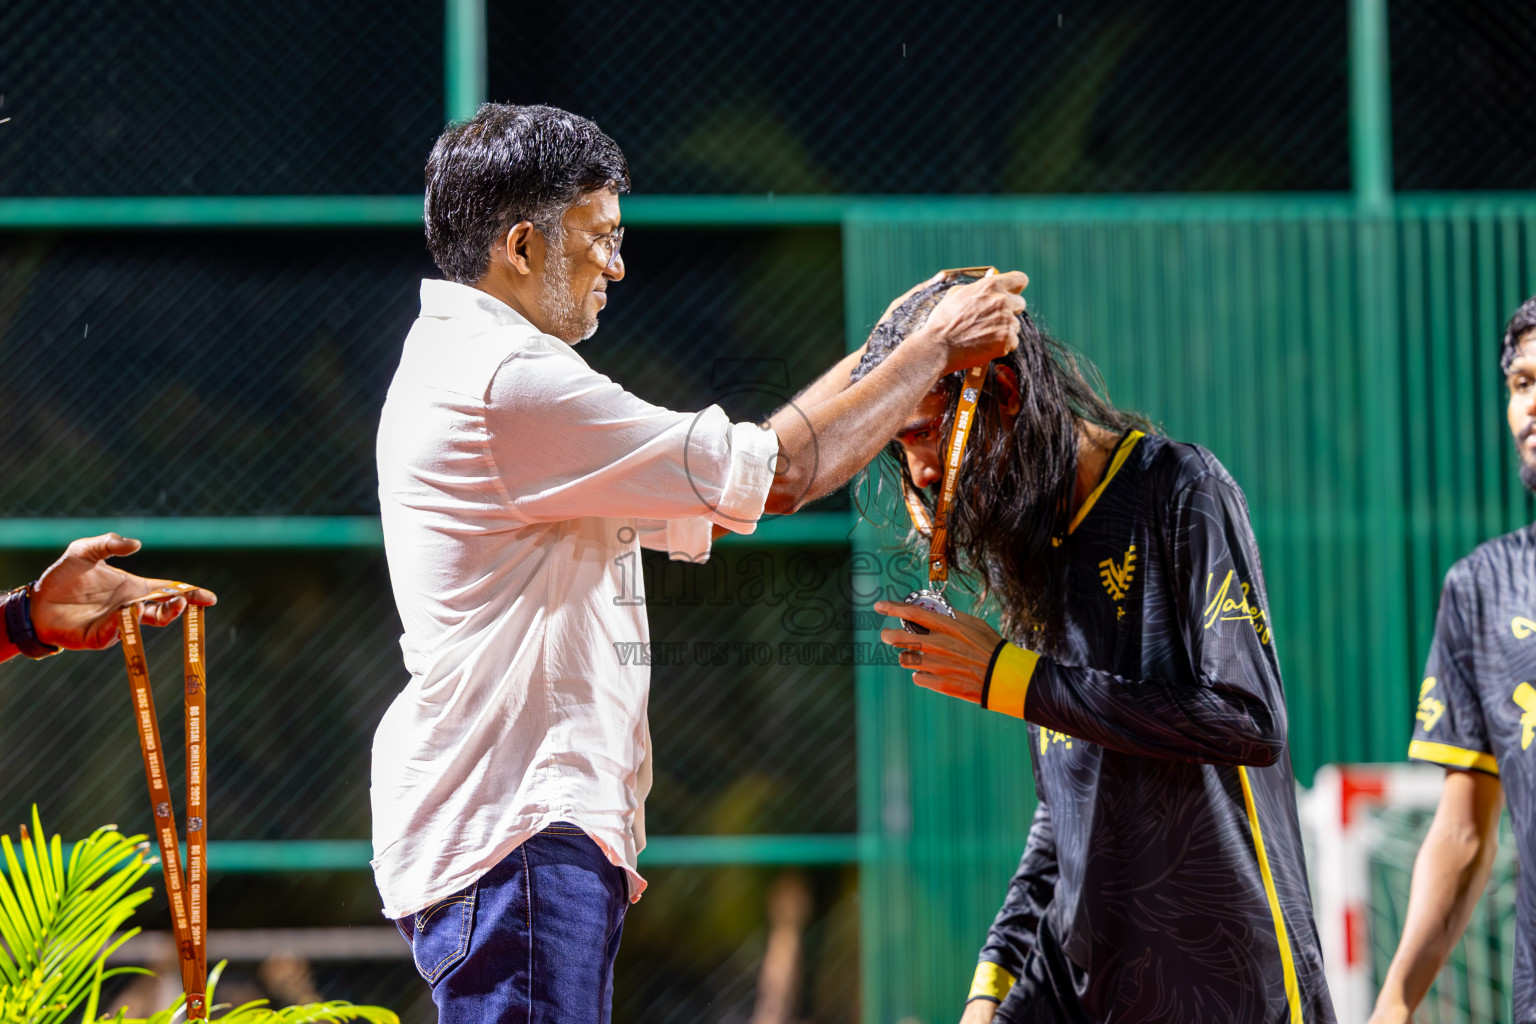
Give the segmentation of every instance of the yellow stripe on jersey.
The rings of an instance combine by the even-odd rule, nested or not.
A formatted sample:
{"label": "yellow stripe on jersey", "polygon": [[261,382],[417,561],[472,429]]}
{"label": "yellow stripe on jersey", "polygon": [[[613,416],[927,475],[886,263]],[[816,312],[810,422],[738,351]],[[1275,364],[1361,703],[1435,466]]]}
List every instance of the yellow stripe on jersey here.
{"label": "yellow stripe on jersey", "polygon": [[1265,849],[1255,801],[1245,766],[1239,766],[1238,771],[1262,880],[1273,918],[1283,970],[1285,991],[1289,1005],[1291,1024],[1304,1024],[1295,967],[1285,922]]}
{"label": "yellow stripe on jersey", "polygon": [[1016,977],[1000,966],[987,960],[978,963],[967,999],[984,998],[994,999],[1001,1003],[1016,982]]}
{"label": "yellow stripe on jersey", "polygon": [[1408,754],[1409,758],[1429,761],[1449,767],[1474,769],[1498,776],[1499,770],[1497,762],[1493,755],[1485,752],[1477,751],[1437,742],[1415,740],[1410,743]]}
{"label": "yellow stripe on jersey", "polygon": [[1040,655],[1009,643],[1004,643],[996,656],[991,672],[985,685],[985,708],[1018,718],[1023,718],[1028,689]]}
{"label": "yellow stripe on jersey", "polygon": [[1137,442],[1145,436],[1142,431],[1131,430],[1117,450],[1102,480],[1087,497],[1070,522],[1067,530],[1069,534],[1074,532],[1092,508],[1110,482],[1128,459]]}

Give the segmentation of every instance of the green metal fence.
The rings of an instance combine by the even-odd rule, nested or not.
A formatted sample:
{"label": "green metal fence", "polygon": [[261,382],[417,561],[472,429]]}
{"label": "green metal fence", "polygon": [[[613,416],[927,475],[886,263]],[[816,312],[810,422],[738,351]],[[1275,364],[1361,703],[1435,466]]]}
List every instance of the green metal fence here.
{"label": "green metal fence", "polygon": [[[1292,755],[1302,782],[1324,761],[1398,759],[1406,746],[1412,689],[1445,567],[1480,540],[1531,519],[1500,418],[1495,342],[1506,313],[1536,287],[1536,196],[1393,194],[1408,173],[1392,147],[1420,122],[1397,117],[1386,2],[1353,0],[1346,11],[1321,3],[1290,20],[1311,40],[1276,109],[1226,118],[1196,162],[1173,153],[1140,179],[1128,159],[1153,125],[1134,81],[1173,72],[1151,40],[1208,19],[1206,5],[1185,5],[1160,28],[1135,4],[1082,10],[1102,45],[1060,42],[1047,15],[1021,36],[1060,81],[1098,60],[1113,69],[1089,92],[1031,91],[1018,103],[1082,111],[1107,96],[1109,128],[1057,119],[925,157],[900,130],[877,138],[902,151],[900,176],[846,145],[824,90],[720,127],[690,92],[664,115],[748,139],[727,154],[717,140],[647,135],[656,113],[610,87],[677,58],[650,33],[635,58],[615,35],[605,61],[545,69],[555,100],[596,115],[658,180],[681,190],[766,186],[761,194],[638,195],[624,201],[634,303],[617,348],[594,348],[592,362],[653,400],[679,405],[719,399],[740,415],[711,339],[734,338],[730,358],[766,359],[768,390],[792,390],[862,336],[890,297],[938,267],[992,262],[1029,271],[1031,309],[1099,364],[1115,399],[1218,454],[1247,492],[1264,559],[1291,713]],[[371,489],[371,423],[424,266],[417,195],[275,195],[284,166],[246,171],[232,158],[218,172],[234,194],[199,197],[180,185],[133,195],[10,187],[0,206],[0,344],[7,344],[7,470],[0,494],[0,567],[18,580],[69,539],[110,527],[142,537],[160,570],[215,585],[230,596],[210,618],[214,678],[227,680],[229,734],[214,733],[216,791],[239,813],[210,854],[216,873],[361,871],[366,865],[366,752],[373,724],[400,681]],[[823,959],[806,1011],[815,1019],[935,1023],[956,1016],[976,949],[1022,846],[1034,797],[1019,725],[913,688],[902,673],[838,646],[876,640],[866,607],[897,534],[881,517],[860,522],[841,498],[721,546],[722,593],[669,592],[665,566],[649,562],[655,639],[684,644],[685,664],[654,670],[658,778],[646,866],[659,880],[645,903],[687,917],[698,903],[760,899],[768,870],[808,869],[826,910],[810,933]],[[130,733],[111,707],[71,733],[71,694],[117,693],[113,660],[56,658],[17,678],[46,696],[0,726],[30,791],[3,795],[7,811],[40,788],[72,828],[142,814]],[[709,976],[689,975],[646,951],[681,942],[650,919],[625,937],[634,991],[621,1020],[694,1020],[750,1008],[753,938]],[[508,9],[447,0],[441,24],[442,88],[398,94],[419,136],[423,95],[452,118],[469,115],[492,82],[497,98],[532,99],[486,45],[517,51]],[[786,38],[740,31],[734,49],[708,58],[761,66],[726,90],[743,110],[781,87]],[[1353,192],[939,198],[904,191],[1203,187],[1343,188],[1347,165]],[[897,93],[901,114],[932,130],[931,89],[945,89],[945,117],[988,81],[917,79]],[[289,336],[291,305],[351,281],[303,319],[327,324],[327,337]],[[785,629],[790,600],[810,597],[836,612],[816,630]],[[749,647],[725,668],[692,656],[692,643],[723,638]],[[1424,17],[1393,7],[1392,36],[1423,47]],[[1056,133],[1081,143],[1030,165],[1031,140]],[[813,141],[807,162],[785,162],[785,122]],[[1016,157],[959,171],[944,163],[1008,145]],[[783,576],[753,603],[733,583],[757,571]],[[198,303],[160,297],[165,280],[192,281]],[[1269,172],[1231,161],[1243,148],[1269,153]],[[1264,79],[1217,68],[1207,85]],[[272,348],[241,352],[255,322]],[[108,389],[117,403],[86,409],[79,398]],[[661,1004],[690,986],[717,999]],[[198,458],[176,455],[178,436],[202,445]],[[867,89],[839,78],[856,111]],[[826,194],[775,194],[786,180]],[[857,944],[858,998],[845,982]],[[1482,184],[1461,171],[1423,180]],[[358,191],[403,173],[391,163]]]}

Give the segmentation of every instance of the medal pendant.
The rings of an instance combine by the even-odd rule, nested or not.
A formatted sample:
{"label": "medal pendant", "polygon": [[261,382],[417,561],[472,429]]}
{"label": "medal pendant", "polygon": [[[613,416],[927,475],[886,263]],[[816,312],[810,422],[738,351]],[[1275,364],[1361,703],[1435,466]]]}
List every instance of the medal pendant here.
{"label": "medal pendant", "polygon": [[[904,603],[954,618],[955,612],[939,591],[925,589],[908,594],[904,599]],[[902,620],[903,627],[909,632],[920,635],[928,635],[932,630],[907,620]]]}

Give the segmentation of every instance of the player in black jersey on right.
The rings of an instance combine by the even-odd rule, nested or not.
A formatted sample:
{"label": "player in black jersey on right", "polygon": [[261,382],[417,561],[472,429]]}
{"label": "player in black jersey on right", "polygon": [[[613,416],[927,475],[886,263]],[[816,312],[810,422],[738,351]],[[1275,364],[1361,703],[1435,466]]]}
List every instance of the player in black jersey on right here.
{"label": "player in black jersey on right", "polygon": [[[990,367],[958,482],[949,560],[981,579],[998,607],[1008,642],[981,619],[883,602],[876,609],[932,630],[925,636],[885,630],[919,684],[1023,720],[1017,736],[1031,751],[1038,805],[1023,856],[981,952],[963,1022],[1123,1022],[1127,1024],[1326,1024],[1333,1019],[1310,902],[1288,750],[1286,711],[1259,558],[1241,491],[1211,452],[1164,438],[1102,399],[1070,356],[1024,316],[1019,350]],[[895,442],[902,480],[928,508],[943,468],[938,448],[952,420],[959,383],[951,377],[926,398]],[[869,371],[925,318],[951,281],[940,281],[911,295],[878,324],[855,375]]]}
{"label": "player in black jersey on right", "polygon": [[[1536,750],[1531,750],[1536,733],[1536,527],[1535,523],[1482,544],[1451,568],[1446,576],[1408,757],[1445,766],[1446,776],[1439,805],[1415,863],[1403,935],[1380,991],[1371,1024],[1406,1024],[1459,939],[1488,880],[1498,839],[1498,826],[1504,797],[1508,795],[1519,861],[1512,1003],[1516,1024],[1536,1023],[1536,885],[1531,868],[1536,864]],[[1536,491],[1536,297],[1520,306],[1505,328],[1500,364],[1510,392],[1506,416],[1518,449],[1521,481]]]}

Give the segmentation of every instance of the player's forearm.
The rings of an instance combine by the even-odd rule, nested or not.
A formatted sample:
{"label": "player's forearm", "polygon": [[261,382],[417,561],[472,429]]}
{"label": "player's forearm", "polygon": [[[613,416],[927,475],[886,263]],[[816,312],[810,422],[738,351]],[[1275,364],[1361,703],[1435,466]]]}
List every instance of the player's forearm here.
{"label": "player's forearm", "polygon": [[1036,724],[1128,754],[1145,757],[1236,765],[1268,766],[1281,757],[1285,742],[1283,718],[1245,690],[1213,681],[1180,685],[1158,680],[1132,680],[1094,669],[1061,665],[1042,656],[1029,681],[1023,717]]}
{"label": "player's forearm", "polygon": [[917,332],[907,339],[886,360],[858,382],[820,402],[806,407],[791,406],[775,414],[769,423],[780,441],[780,463],[764,509],[771,514],[787,514],[841,486],[879,454],[943,373],[948,355],[944,345]]}
{"label": "player's forearm", "polygon": [[1463,816],[1437,812],[1416,859],[1411,881],[1409,905],[1399,946],[1386,975],[1378,1000],[1378,1010],[1400,1005],[1411,1011],[1421,1002],[1464,930],[1489,877],[1497,847],[1498,804],[1484,802],[1470,822]]}
{"label": "player's forearm", "polygon": [[793,398],[791,405],[804,409],[818,405],[847,389],[851,386],[850,377],[865,353],[867,344],[844,357]]}

